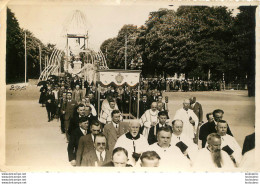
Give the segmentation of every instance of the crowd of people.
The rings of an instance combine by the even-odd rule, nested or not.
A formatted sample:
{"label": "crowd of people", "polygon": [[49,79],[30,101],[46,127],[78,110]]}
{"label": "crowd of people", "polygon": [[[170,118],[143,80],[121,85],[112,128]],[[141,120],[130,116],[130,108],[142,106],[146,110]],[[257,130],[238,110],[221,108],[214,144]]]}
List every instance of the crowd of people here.
{"label": "crowd of people", "polygon": [[[65,79],[58,82],[50,81],[40,89],[41,93],[39,103],[46,107],[48,120],[50,122],[55,119],[60,120],[61,133],[65,134],[68,145],[67,150],[69,163],[73,166],[118,167],[171,167],[180,169],[185,168],[232,168],[249,166],[253,163],[255,146],[255,134],[247,136],[244,142],[243,148],[241,148],[233,136],[228,121],[223,120],[224,112],[220,108],[206,114],[207,122],[203,123],[203,109],[201,104],[196,101],[196,97],[192,97],[184,99],[182,108],[177,110],[173,118],[169,118],[169,110],[168,106],[169,100],[167,96],[163,98],[161,89],[155,89],[151,88],[147,89],[143,86],[139,103],[139,108],[133,107],[137,105],[137,90],[127,87],[102,87],[99,95],[96,86],[82,81],[78,76],[69,80]],[[124,113],[130,112],[135,116],[140,115],[137,119],[125,119]]]}
{"label": "crowd of people", "polygon": [[214,81],[210,80],[206,81],[200,80],[193,80],[189,79],[189,80],[184,79],[180,80],[174,79],[165,79],[161,78],[161,79],[148,78],[144,78],[141,83],[141,88],[146,90],[151,89],[153,90],[156,89],[159,91],[164,91],[168,92],[173,91],[185,91],[183,92],[192,91],[219,91],[223,90],[223,81]]}

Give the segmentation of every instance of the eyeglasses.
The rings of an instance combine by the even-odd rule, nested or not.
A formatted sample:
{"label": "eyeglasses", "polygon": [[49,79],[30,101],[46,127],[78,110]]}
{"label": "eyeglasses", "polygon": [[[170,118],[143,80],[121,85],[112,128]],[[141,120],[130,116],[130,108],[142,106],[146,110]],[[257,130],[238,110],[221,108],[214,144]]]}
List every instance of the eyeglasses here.
{"label": "eyeglasses", "polygon": [[106,143],[97,143],[96,142],[97,146],[102,146],[100,145],[105,146],[106,146]]}

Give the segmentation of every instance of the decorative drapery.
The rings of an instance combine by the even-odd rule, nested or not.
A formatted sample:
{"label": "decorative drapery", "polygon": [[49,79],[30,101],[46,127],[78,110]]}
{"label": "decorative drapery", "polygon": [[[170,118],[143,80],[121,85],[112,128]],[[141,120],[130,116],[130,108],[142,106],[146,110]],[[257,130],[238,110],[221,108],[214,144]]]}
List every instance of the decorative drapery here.
{"label": "decorative drapery", "polygon": [[136,86],[138,83],[139,85],[140,72],[130,72],[132,71],[127,72],[123,71],[104,71],[106,72],[99,71],[99,79],[98,79],[101,84],[106,86],[109,85],[113,84],[117,86],[127,85],[131,87]]}

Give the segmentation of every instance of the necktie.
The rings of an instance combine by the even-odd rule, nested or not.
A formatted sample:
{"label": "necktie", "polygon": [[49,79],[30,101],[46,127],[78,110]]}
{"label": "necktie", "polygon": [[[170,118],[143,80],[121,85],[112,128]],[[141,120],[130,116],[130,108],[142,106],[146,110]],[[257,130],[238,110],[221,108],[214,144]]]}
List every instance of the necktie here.
{"label": "necktie", "polygon": [[104,160],[102,156],[102,152],[100,152],[100,161],[102,164]]}
{"label": "necktie", "polygon": [[116,128],[117,130],[118,126],[116,123]]}

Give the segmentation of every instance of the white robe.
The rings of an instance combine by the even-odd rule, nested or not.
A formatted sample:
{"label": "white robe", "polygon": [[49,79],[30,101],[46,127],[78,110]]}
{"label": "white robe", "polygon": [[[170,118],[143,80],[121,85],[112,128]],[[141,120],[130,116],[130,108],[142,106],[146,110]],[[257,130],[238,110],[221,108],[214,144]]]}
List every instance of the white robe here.
{"label": "white robe", "polygon": [[193,164],[193,167],[199,170],[212,169],[230,168],[235,168],[235,166],[233,162],[227,153],[221,150],[221,154],[222,158],[221,168],[218,168],[216,164],[214,162],[212,158],[211,153],[207,148],[204,148],[198,151],[197,158],[195,160]]}
{"label": "white robe", "polygon": [[[183,131],[182,133],[186,135],[192,139],[193,137],[194,139],[194,135],[196,132],[198,124],[198,118],[194,112],[192,111],[194,110],[188,109],[188,111],[187,111],[182,108],[178,110],[177,110],[173,120],[174,120],[178,119],[183,121]],[[195,122],[195,126],[192,125],[189,120],[190,117],[192,117],[192,118]]]}
{"label": "white robe", "polygon": [[167,148],[163,148],[159,146],[157,142],[151,145],[150,145],[148,150],[151,151],[155,151],[160,157],[161,158],[159,166],[165,168],[171,168],[175,169],[188,168],[190,167],[190,163],[189,159],[185,156],[183,154],[178,147],[177,147],[173,145],[169,145],[171,146]]}
{"label": "white robe", "polygon": [[[102,102],[101,111],[102,112],[106,110],[106,109],[110,108],[109,103],[107,99],[106,99]],[[116,102],[115,103],[115,109],[118,109],[118,106]],[[101,114],[102,114],[102,113],[101,112]]]}
{"label": "white robe", "polygon": [[[118,110],[116,107],[113,109],[110,108],[110,106],[104,111],[103,112],[101,115],[100,120],[103,124],[109,124],[107,123],[112,122],[112,118],[111,114],[113,110]],[[123,119],[123,118],[120,114],[120,121],[124,120]]]}
{"label": "white robe", "polygon": [[172,134],[171,143],[171,145],[175,145],[179,142],[181,141],[188,146],[187,150],[186,150],[189,155],[191,162],[193,163],[194,160],[197,156],[199,149],[198,150],[198,145],[196,145],[193,141],[193,140],[186,136],[187,135],[182,134],[178,136],[174,134]]}
{"label": "white robe", "polygon": [[245,169],[250,170],[254,170],[256,165],[256,162],[255,149],[253,149],[249,151],[244,154],[241,160],[239,167]]}
{"label": "white robe", "polygon": [[144,136],[140,134],[140,138],[136,140],[133,140],[126,137],[126,134],[122,134],[118,139],[115,145],[114,149],[118,147],[120,147],[125,148],[128,152],[128,157],[129,159],[128,164],[134,166],[136,162],[132,156],[132,155],[134,152],[134,146],[135,148],[135,152],[140,154],[145,151],[147,150],[149,145],[147,140]]}
{"label": "white robe", "polygon": [[234,137],[227,134],[225,136],[221,136],[221,148],[225,147],[227,145],[234,151],[233,154],[232,154],[235,159],[237,164],[239,164],[241,162],[242,156],[242,150],[238,143],[237,142]]}
{"label": "white robe", "polygon": [[143,135],[145,137],[148,139],[149,129],[150,131],[151,126],[156,124],[159,123],[158,116],[158,110],[154,111],[153,112],[150,108],[149,110],[146,110],[146,111],[142,116],[140,120],[141,125],[144,126]]}

